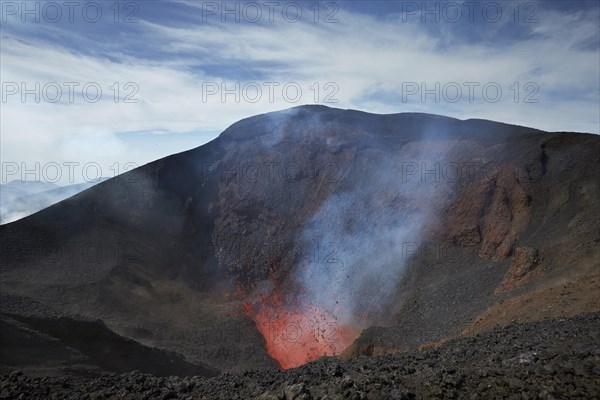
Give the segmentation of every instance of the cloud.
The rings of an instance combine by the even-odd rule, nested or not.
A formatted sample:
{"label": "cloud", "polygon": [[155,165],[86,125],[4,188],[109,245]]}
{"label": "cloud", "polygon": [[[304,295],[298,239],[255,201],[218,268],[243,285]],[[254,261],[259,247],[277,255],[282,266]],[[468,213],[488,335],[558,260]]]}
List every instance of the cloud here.
{"label": "cloud", "polygon": [[[66,101],[66,92],[58,103],[33,102],[30,94],[23,103],[17,93],[2,104],[2,158],[13,160],[64,160],[60,144],[73,137],[112,137],[130,132],[161,132],[174,135],[186,132],[219,132],[242,117],[314,102],[345,108],[353,108],[378,113],[420,111],[457,117],[494,119],[549,130],[599,131],[600,90],[598,53],[598,7],[579,10],[551,8],[546,2],[538,2],[537,23],[519,25],[505,19],[498,23],[421,23],[419,18],[406,20],[399,11],[383,15],[343,4],[336,16],[338,23],[313,22],[307,9],[305,18],[295,23],[285,22],[277,12],[275,21],[223,23],[217,18],[204,20],[196,2],[174,2],[157,6],[141,2],[137,24],[74,24],[21,24],[10,21],[2,27],[2,82],[26,83],[28,88],[53,82],[78,82],[74,102]],[[85,101],[79,89],[91,81],[103,90],[100,102]],[[123,135],[121,146],[107,146],[107,158],[127,157],[134,151]],[[503,90],[499,102],[486,101],[482,88],[492,82]],[[95,146],[81,146],[88,153],[81,158],[93,159],[104,150]],[[456,103],[448,101],[448,95],[458,85],[464,91]],[[418,83],[420,92],[407,96],[407,84]],[[465,83],[477,82],[472,103]],[[423,100],[421,88],[434,89],[438,95],[428,94]],[[125,95],[135,93],[136,103],[124,103]],[[138,153],[138,162],[150,161],[150,157]],[[503,34],[501,39],[489,40],[494,32]],[[222,96],[224,88],[237,93]],[[523,102],[528,95],[538,103]],[[115,82],[120,90],[115,102]],[[303,96],[294,98],[298,86]],[[263,95],[256,97],[257,86]]]}

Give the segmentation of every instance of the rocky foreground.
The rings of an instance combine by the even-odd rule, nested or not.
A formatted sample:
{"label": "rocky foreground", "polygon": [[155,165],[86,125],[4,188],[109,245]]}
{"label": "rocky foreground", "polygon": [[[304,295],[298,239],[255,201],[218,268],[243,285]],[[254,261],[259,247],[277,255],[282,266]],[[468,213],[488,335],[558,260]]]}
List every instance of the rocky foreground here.
{"label": "rocky foreground", "polygon": [[301,367],[285,371],[264,370],[232,374],[227,373],[214,378],[188,377],[160,377],[134,372],[119,375],[113,374],[90,378],[76,376],[50,377],[29,376],[19,371],[3,376],[0,385],[0,399],[51,399],[253,399],[463,399],[499,398],[522,399],[587,399],[600,398],[600,313],[592,313],[570,318],[562,318],[529,324],[514,324],[471,337],[453,340],[436,349],[373,357],[364,356],[344,362],[333,359],[321,359]]}

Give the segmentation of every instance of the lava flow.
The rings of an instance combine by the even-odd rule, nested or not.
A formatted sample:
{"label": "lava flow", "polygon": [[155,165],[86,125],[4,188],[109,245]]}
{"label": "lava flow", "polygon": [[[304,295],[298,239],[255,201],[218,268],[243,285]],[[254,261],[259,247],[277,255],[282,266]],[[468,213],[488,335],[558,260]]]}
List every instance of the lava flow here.
{"label": "lava flow", "polygon": [[254,321],[265,339],[268,353],[277,360],[283,369],[296,367],[324,356],[332,356],[340,353],[351,344],[358,334],[355,330],[338,323],[334,317],[316,308],[310,308],[304,311],[295,309],[289,311],[282,303],[278,302],[278,296],[261,296],[260,303],[253,305],[245,302],[244,310]]}

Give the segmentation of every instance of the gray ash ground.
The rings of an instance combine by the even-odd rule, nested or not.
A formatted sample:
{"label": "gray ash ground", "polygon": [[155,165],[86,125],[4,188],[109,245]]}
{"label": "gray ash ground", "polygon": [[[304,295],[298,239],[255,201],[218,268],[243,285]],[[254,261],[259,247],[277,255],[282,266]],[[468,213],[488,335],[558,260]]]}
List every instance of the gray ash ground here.
{"label": "gray ash ground", "polygon": [[453,340],[436,349],[373,357],[362,357],[344,362],[332,358],[319,360],[298,368],[285,371],[266,370],[245,372],[240,374],[223,374],[215,378],[189,377],[157,377],[137,372],[105,375],[93,378],[75,376],[53,377],[32,377],[17,371],[1,377],[0,398],[5,399],[241,399],[486,399],[498,398],[519,399],[600,399],[600,312],[527,324],[515,324],[472,337]]}

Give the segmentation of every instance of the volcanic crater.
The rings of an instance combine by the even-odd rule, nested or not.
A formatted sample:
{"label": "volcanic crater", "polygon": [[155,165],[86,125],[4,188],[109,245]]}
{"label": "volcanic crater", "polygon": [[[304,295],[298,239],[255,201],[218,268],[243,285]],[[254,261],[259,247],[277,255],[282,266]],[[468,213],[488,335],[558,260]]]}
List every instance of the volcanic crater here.
{"label": "volcanic crater", "polygon": [[[461,120],[428,114],[408,113],[381,115],[317,106],[303,106],[240,120],[204,146],[155,161],[102,183],[19,221],[0,226],[0,277],[2,330],[0,366],[6,395],[23,370],[26,376],[102,377],[115,373],[208,377],[295,368],[313,361],[315,366],[357,362],[367,356],[395,366],[388,354],[406,355],[445,347],[447,342],[470,340],[468,346],[477,350],[477,335],[530,325],[536,329],[557,319],[600,312],[600,268],[599,259],[600,137],[586,133],[552,132],[482,120]],[[273,394],[274,398],[327,398],[300,386],[297,394]],[[579,318],[578,325],[597,324],[597,317]],[[355,383],[339,383],[342,393]],[[600,356],[596,342],[590,357]],[[269,390],[264,384],[257,395]]]}

